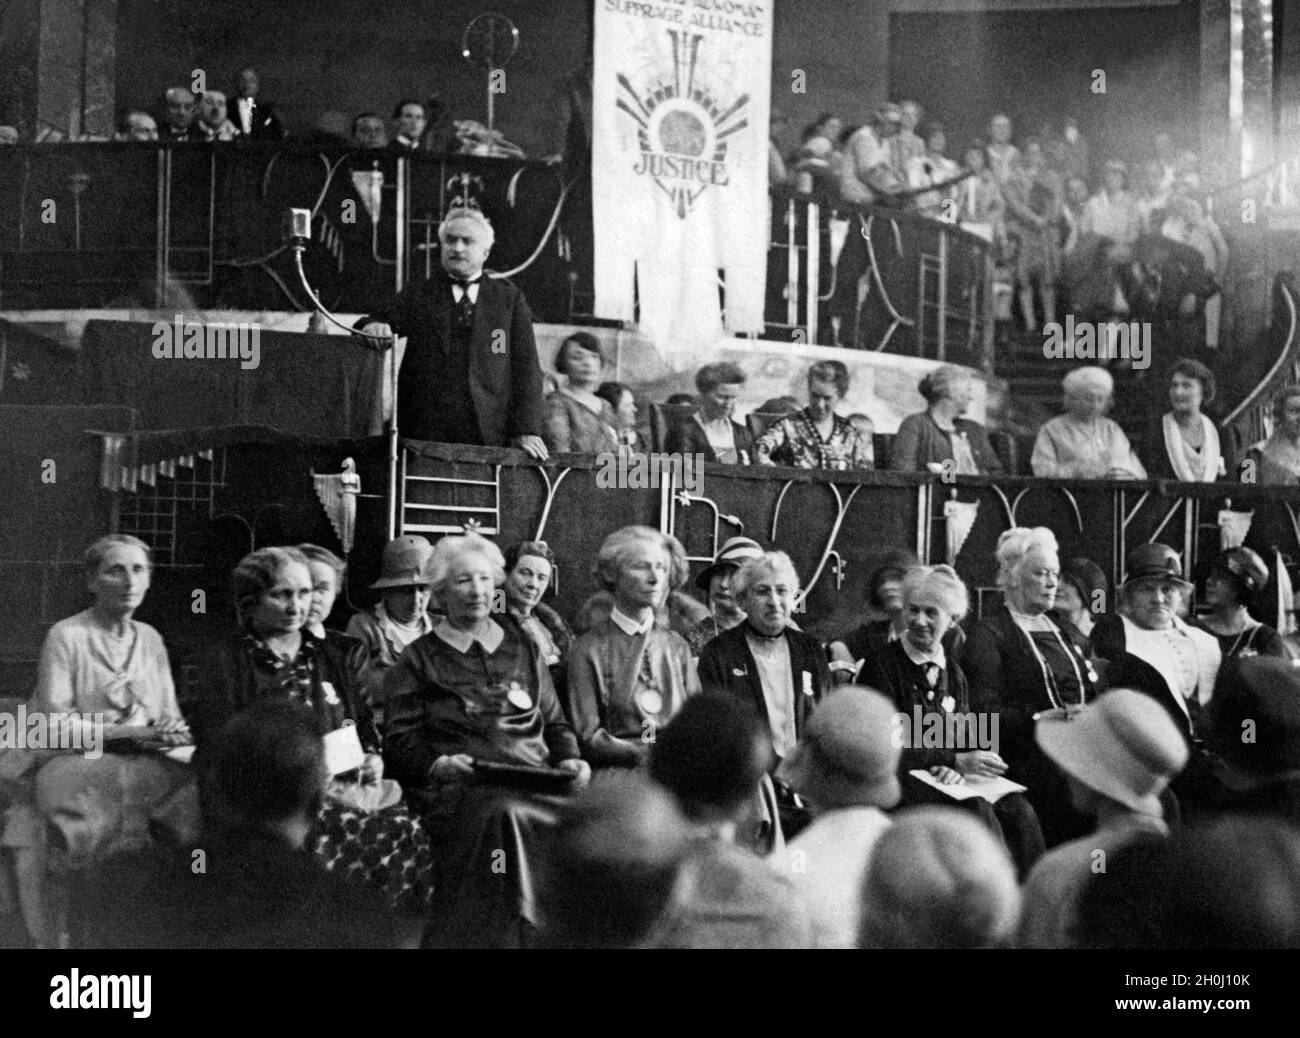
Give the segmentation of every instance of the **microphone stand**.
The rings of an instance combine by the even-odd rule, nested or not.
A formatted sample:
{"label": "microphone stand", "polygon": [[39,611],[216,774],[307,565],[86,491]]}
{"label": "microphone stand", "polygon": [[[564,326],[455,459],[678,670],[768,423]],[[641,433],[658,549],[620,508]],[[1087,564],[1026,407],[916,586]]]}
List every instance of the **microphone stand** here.
{"label": "microphone stand", "polygon": [[[379,344],[380,350],[388,352],[391,409],[386,428],[388,452],[388,541],[396,539],[398,522],[398,473],[400,457],[398,422],[398,366],[395,337],[382,338],[373,336],[362,337]],[[310,234],[311,210],[289,208],[283,215],[283,236],[293,255],[294,264],[299,282],[318,312],[336,326],[352,335],[361,334],[357,330],[342,323],[325,307],[309,283],[303,264],[303,256]]]}

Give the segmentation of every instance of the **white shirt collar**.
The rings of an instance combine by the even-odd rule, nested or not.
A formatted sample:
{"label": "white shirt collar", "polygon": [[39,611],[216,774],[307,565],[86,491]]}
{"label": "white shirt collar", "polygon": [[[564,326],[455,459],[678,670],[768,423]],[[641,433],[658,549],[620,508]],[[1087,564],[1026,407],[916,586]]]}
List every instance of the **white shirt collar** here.
{"label": "white shirt collar", "polygon": [[479,643],[488,654],[494,653],[499,647],[504,637],[504,631],[490,616],[487,620],[487,630],[483,635],[477,636],[455,629],[445,618],[441,618],[433,624],[433,633],[459,652],[466,653],[475,642]]}
{"label": "white shirt collar", "polygon": [[905,636],[898,640],[907,656],[914,664],[921,665],[929,663],[936,663],[942,670],[946,670],[946,655],[941,643],[937,644],[934,653],[929,656],[922,655]]}
{"label": "white shirt collar", "polygon": [[471,302],[476,303],[482,281],[482,278],[480,274],[479,279],[466,286],[459,283],[453,283],[452,287],[454,300],[459,303],[462,299],[465,292],[468,291]]}
{"label": "white shirt collar", "polygon": [[641,622],[636,621],[624,614],[615,606],[611,611],[610,618],[623,632],[630,636],[648,633],[654,625],[654,617],[653,613],[647,617],[645,621]]}

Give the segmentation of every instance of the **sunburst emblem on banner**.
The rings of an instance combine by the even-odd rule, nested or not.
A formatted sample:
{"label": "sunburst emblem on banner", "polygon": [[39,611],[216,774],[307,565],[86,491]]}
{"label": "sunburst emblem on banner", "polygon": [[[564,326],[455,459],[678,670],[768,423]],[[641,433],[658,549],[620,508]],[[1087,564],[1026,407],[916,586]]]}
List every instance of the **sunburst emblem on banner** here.
{"label": "sunburst emblem on banner", "polygon": [[616,105],[637,123],[641,157],[634,172],[650,176],[671,199],[677,216],[684,220],[701,194],[710,186],[726,186],[731,175],[726,163],[729,137],[750,125],[745,114],[751,99],[746,93],[727,106],[695,82],[703,36],[666,29],[672,41],[673,69],[671,80],[661,79],[639,94],[624,74],[617,75],[621,93]]}

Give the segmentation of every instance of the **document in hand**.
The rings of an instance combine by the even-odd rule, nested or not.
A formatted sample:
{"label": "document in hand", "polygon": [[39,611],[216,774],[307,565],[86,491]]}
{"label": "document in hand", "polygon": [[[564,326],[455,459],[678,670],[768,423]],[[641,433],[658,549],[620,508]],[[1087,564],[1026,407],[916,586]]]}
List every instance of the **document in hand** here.
{"label": "document in hand", "polygon": [[962,783],[948,784],[943,783],[923,769],[914,769],[909,772],[914,777],[930,785],[956,800],[962,801],[980,796],[993,804],[1010,793],[1026,791],[1027,787],[1002,777],[966,776]]}

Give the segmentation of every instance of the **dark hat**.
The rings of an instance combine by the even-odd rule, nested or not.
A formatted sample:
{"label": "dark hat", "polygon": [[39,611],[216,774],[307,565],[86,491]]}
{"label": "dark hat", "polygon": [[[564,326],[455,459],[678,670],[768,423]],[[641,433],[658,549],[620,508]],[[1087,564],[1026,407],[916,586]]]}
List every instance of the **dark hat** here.
{"label": "dark hat", "polygon": [[1245,771],[1264,775],[1300,769],[1300,672],[1289,659],[1255,656],[1227,659],[1219,672],[1215,688],[1204,714],[1208,745],[1227,761]]}
{"label": "dark hat", "polygon": [[429,541],[421,535],[403,535],[387,543],[383,549],[380,579],[370,585],[375,591],[387,588],[427,585],[426,568],[433,549]]}
{"label": "dark hat", "polygon": [[1157,543],[1147,543],[1139,546],[1129,553],[1127,560],[1127,569],[1124,582],[1126,585],[1149,578],[1157,578],[1171,580],[1190,587],[1189,582],[1184,579],[1180,557],[1171,547]]}
{"label": "dark hat", "polygon": [[1263,559],[1253,550],[1243,546],[1229,550],[1221,554],[1213,563],[1213,568],[1225,572],[1238,579],[1250,594],[1258,593],[1267,583],[1269,578],[1269,570]]}
{"label": "dark hat", "polygon": [[695,586],[708,593],[711,577],[723,568],[735,570],[748,559],[760,557],[765,551],[757,542],[745,537],[733,537],[724,542],[711,565],[705,568],[696,578]]}
{"label": "dark hat", "polygon": [[1091,611],[1095,593],[1100,590],[1104,596],[1109,594],[1109,583],[1102,569],[1089,559],[1082,557],[1076,557],[1070,559],[1062,565],[1060,577],[1074,587],[1086,607]]}

